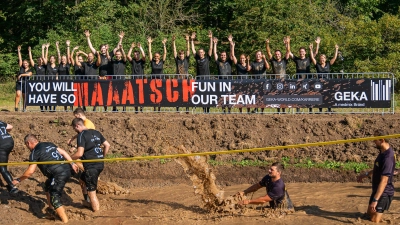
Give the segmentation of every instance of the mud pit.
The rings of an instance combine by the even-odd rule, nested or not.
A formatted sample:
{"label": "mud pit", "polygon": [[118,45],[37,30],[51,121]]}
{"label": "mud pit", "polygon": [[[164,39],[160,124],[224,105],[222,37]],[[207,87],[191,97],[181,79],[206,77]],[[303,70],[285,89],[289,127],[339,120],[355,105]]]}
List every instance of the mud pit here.
{"label": "mud pit", "polygon": [[[259,208],[247,208],[244,213],[208,213],[200,197],[194,195],[192,182],[185,174],[181,166],[173,160],[154,160],[141,162],[108,163],[100,178],[106,185],[99,195],[101,207],[100,212],[94,213],[81,206],[82,195],[76,177],[67,184],[63,198],[71,224],[148,224],[152,223],[171,224],[261,224],[265,223],[284,224],[338,224],[342,223],[359,224],[370,223],[362,217],[370,194],[370,186],[368,182],[361,184],[354,183],[356,173],[349,171],[341,172],[319,169],[291,168],[284,171],[283,178],[286,182],[290,196],[296,207],[296,212],[281,218],[272,218]],[[373,116],[315,115],[208,115],[162,114],[142,114],[106,113],[98,114],[88,113],[88,116],[111,144],[111,153],[128,157],[133,156],[171,154],[180,152],[176,148],[182,146],[195,152],[259,147],[355,138],[372,135],[374,129],[383,127],[390,133],[399,133],[399,115]],[[13,135],[16,145],[9,161],[25,161],[30,153],[23,145],[22,138],[28,133],[38,134],[41,140],[55,142],[59,147],[67,149],[66,142],[75,133],[69,126],[72,117],[71,113],[44,113],[40,114],[28,113],[1,112],[0,119],[14,125]],[[284,156],[301,159],[311,159],[316,162],[327,160],[365,162],[372,163],[377,153],[371,142],[266,152],[253,154],[249,153],[230,155],[219,155],[212,158],[216,160],[277,160]],[[2,224],[53,224],[54,220],[42,219],[45,206],[45,198],[42,187],[45,178],[38,171],[31,179],[22,183],[20,187],[21,194],[10,198],[4,186],[0,190]],[[216,184],[224,189],[224,196],[229,196],[257,181],[266,174],[267,167],[250,167],[216,166],[211,168],[216,177]],[[389,224],[400,224],[400,198],[395,196],[390,211],[383,217]],[[10,167],[12,175],[21,175],[26,167]],[[398,154],[399,140],[390,141]],[[266,190],[260,189],[252,198],[264,195]]]}

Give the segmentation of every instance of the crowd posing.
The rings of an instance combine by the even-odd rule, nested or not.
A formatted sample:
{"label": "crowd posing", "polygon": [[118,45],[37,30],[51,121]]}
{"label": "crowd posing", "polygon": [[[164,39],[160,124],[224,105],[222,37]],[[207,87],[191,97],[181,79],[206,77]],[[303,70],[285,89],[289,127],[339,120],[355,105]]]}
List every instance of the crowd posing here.
{"label": "crowd posing", "polygon": [[[47,213],[51,215],[56,215],[64,222],[69,221],[61,200],[64,187],[69,180],[72,173],[78,173],[83,196],[83,205],[95,211],[100,210],[100,204],[96,194],[99,176],[104,168],[104,162],[71,162],[77,160],[103,159],[110,149],[110,144],[99,131],[95,130],[95,126],[85,115],[83,109],[77,108],[74,112],[74,118],[70,124],[77,134],[68,140],[71,154],[50,142],[40,142],[35,134],[27,134],[24,139],[25,146],[30,150],[29,160],[31,163],[24,173],[17,178],[13,179],[6,166],[0,166],[0,172],[7,184],[8,191],[12,194],[17,194],[19,191],[16,186],[33,175],[37,167],[48,178],[45,182],[45,190],[48,204]],[[357,181],[362,182],[363,178],[372,177],[372,193],[369,200],[367,214],[373,222],[380,222],[384,211],[389,209],[394,195],[393,176],[397,174],[394,150],[386,139],[379,139],[374,141],[376,147],[379,151],[372,170],[358,176]],[[275,162],[268,168],[268,174],[259,181],[243,191],[239,191],[236,195],[241,196],[255,192],[265,186],[267,195],[253,199],[247,199],[239,202],[240,205],[269,203],[271,208],[293,207],[286,189],[285,184],[281,177],[284,168],[281,163]],[[14,126],[0,121],[0,163],[7,163],[10,154],[14,147],[14,141],[10,133]],[[376,130],[374,136],[383,136],[388,135],[383,130]],[[47,161],[60,161],[60,164],[39,164]],[[72,144],[76,138],[76,145]]]}
{"label": "crowd posing", "polygon": [[[58,42],[56,42],[57,58],[53,55],[48,58],[49,43],[42,45],[42,54],[35,63],[29,46],[29,60],[22,60],[21,51],[21,46],[18,46],[18,53],[20,70],[17,77],[15,104],[15,111],[18,111],[18,105],[22,96],[24,102],[24,83],[31,75],[37,75],[45,79],[69,79],[69,75],[75,75],[75,79],[125,79],[127,62],[131,64],[131,75],[140,77],[145,75],[145,64],[149,64],[152,72],[147,77],[154,79],[164,79],[172,76],[166,76],[163,69],[167,56],[167,39],[162,39],[163,49],[162,54],[157,51],[153,52],[152,48],[153,38],[147,37],[148,51],[148,61],[142,43],[132,43],[127,55],[123,47],[124,32],[120,32],[119,41],[115,48],[111,49],[108,44],[101,44],[98,51],[91,44],[90,33],[87,29],[84,33],[91,51],[87,53],[79,50],[79,46],[74,47],[70,53],[70,41],[66,41],[67,48],[66,55],[61,55]],[[327,61],[327,55],[321,54],[316,61],[321,40],[318,36],[315,41],[316,45],[315,50],[313,44],[309,44],[310,57],[307,56],[307,50],[304,46],[299,49],[297,57],[292,53],[290,46],[291,40],[289,36],[283,38],[283,43],[286,51],[284,55],[281,50],[277,49],[271,54],[270,40],[266,38],[266,55],[261,50],[255,51],[254,60],[250,59],[250,55],[240,54],[239,59],[235,56],[235,44],[232,35],[228,36],[230,51],[218,51],[218,40],[209,30],[208,34],[209,42],[208,52],[202,48],[196,49],[194,42],[197,34],[185,35],[186,49],[177,51],[175,42],[176,36],[172,37],[173,56],[175,61],[176,73],[174,77],[180,79],[188,78],[191,52],[193,54],[196,64],[196,79],[208,79],[212,78],[225,79],[232,79],[236,78],[243,79],[264,79],[268,69],[278,79],[285,78],[287,66],[290,58],[295,63],[297,76],[304,79],[306,75],[311,73],[311,65],[314,65],[319,78],[330,72],[331,66],[335,63],[338,53],[339,46],[335,44],[335,53],[332,59]],[[215,77],[210,75],[210,65],[213,61],[218,69],[218,73]],[[55,107],[49,108],[41,105],[41,110],[55,110]],[[209,108],[204,108],[204,112],[209,112]],[[68,106],[64,106],[64,110],[68,110]],[[117,111],[115,106],[112,111]],[[25,110],[25,103],[22,108]]]}

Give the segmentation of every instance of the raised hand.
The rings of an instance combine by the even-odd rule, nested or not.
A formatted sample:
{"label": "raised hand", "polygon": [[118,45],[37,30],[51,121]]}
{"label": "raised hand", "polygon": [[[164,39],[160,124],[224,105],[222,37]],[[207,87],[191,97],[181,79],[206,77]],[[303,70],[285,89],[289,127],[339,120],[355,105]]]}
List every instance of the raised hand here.
{"label": "raised hand", "polygon": [[150,37],[147,38],[148,43],[152,43],[153,41],[154,40]]}
{"label": "raised hand", "polygon": [[228,41],[231,42],[233,41],[233,37],[232,34],[229,34],[228,37]]}
{"label": "raised hand", "polygon": [[185,34],[185,40],[188,41],[189,41],[189,35],[187,34]]}
{"label": "raised hand", "polygon": [[73,48],[73,51],[77,50],[78,48],[79,50],[79,46],[77,46]]}
{"label": "raised hand", "polygon": [[70,46],[70,40],[67,40],[66,43],[67,46]]}
{"label": "raised hand", "polygon": [[56,47],[59,47],[59,42],[57,40],[56,45]]}
{"label": "raised hand", "polygon": [[135,48],[136,46],[134,42],[131,44],[131,48]]}
{"label": "raised hand", "polygon": [[218,43],[218,40],[215,36],[213,39],[213,43],[216,44]]}
{"label": "raised hand", "polygon": [[86,37],[90,37],[90,31],[89,30],[85,30],[84,33]]}
{"label": "raised hand", "polygon": [[119,35],[120,39],[122,39],[123,38],[125,34],[124,35],[124,31],[121,31]]}
{"label": "raised hand", "polygon": [[290,41],[290,36],[287,36],[286,39],[286,43],[288,43],[289,45]]}
{"label": "raised hand", "polygon": [[193,32],[191,36],[191,38],[193,41],[196,37],[196,32]]}
{"label": "raised hand", "polygon": [[336,43],[335,48],[335,49],[339,49],[339,47]]}
{"label": "raised hand", "polygon": [[46,46],[44,47],[49,48],[50,44],[51,43],[48,43],[44,45]]}
{"label": "raised hand", "polygon": [[46,44],[42,44],[42,48],[43,50],[46,46]]}
{"label": "raised hand", "polygon": [[310,50],[314,49],[313,48],[313,44],[311,42],[309,46]]}
{"label": "raised hand", "polygon": [[167,38],[164,38],[162,42],[164,45],[166,44],[167,40]]}
{"label": "raised hand", "polygon": [[17,48],[18,52],[19,51],[21,50],[21,46],[20,44]]}
{"label": "raised hand", "polygon": [[139,48],[141,48],[141,43],[139,41],[137,44],[138,49]]}
{"label": "raised hand", "polygon": [[176,36],[174,34],[172,37],[172,41],[175,41],[176,40]]}
{"label": "raised hand", "polygon": [[283,39],[283,43],[286,44],[287,43],[287,39],[286,35]]}
{"label": "raised hand", "polygon": [[268,40],[267,38],[265,42],[267,43],[265,44],[267,44],[271,43],[270,42],[269,38]]}
{"label": "raised hand", "polygon": [[248,55],[247,54],[246,58],[249,62],[250,59],[250,56]]}
{"label": "raised hand", "polygon": [[320,44],[321,38],[319,37],[317,37],[315,41],[315,43]]}
{"label": "raised hand", "polygon": [[29,45],[28,50],[30,53],[31,51],[31,47]]}
{"label": "raised hand", "polygon": [[211,38],[213,37],[212,31],[210,29],[208,32],[208,37]]}

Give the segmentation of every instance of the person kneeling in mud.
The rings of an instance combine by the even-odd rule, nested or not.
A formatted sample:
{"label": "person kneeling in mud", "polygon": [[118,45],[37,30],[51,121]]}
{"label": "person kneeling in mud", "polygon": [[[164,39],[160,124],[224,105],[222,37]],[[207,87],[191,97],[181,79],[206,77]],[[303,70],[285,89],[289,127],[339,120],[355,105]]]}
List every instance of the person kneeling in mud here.
{"label": "person kneeling in mud", "polygon": [[[40,171],[48,178],[45,183],[45,188],[47,200],[49,207],[46,211],[52,214],[56,213],[64,223],[68,222],[68,218],[65,212],[65,210],[61,202],[61,196],[65,185],[71,175],[71,167],[76,172],[79,170],[76,164],[72,162],[68,163],[67,162],[59,164],[30,164],[28,168],[21,177],[15,179],[12,183],[16,185],[29,178],[35,171],[38,166]],[[25,146],[31,151],[29,158],[29,161],[35,163],[35,162],[58,161],[73,161],[66,151],[49,142],[39,142],[36,136],[32,134],[27,134],[24,139]]]}
{"label": "person kneeling in mud", "polygon": [[[237,193],[237,194],[242,196],[256,191],[263,187],[267,187],[266,188],[267,195],[254,199],[246,199],[238,203],[242,205],[253,204],[263,204],[269,202],[271,208],[275,209],[276,208],[282,208],[284,207],[288,209],[293,208],[293,205],[292,205],[288,195],[286,201],[285,203],[285,197],[286,192],[285,185],[282,179],[281,180],[281,175],[283,168],[282,164],[278,162],[273,163],[269,169],[269,173],[259,182],[251,186],[245,190]],[[286,202],[289,203],[285,207]]]}

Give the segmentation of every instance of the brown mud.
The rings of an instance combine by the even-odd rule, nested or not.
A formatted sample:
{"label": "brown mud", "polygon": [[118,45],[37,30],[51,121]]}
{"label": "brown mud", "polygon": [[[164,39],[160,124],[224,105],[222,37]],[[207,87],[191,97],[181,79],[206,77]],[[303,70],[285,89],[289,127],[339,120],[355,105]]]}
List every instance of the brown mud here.
{"label": "brown mud", "polygon": [[[108,163],[100,177],[104,190],[98,190],[101,207],[100,212],[94,213],[81,206],[82,196],[77,178],[73,178],[67,185],[62,200],[65,204],[71,223],[76,224],[94,223],[99,224],[147,224],[155,222],[165,224],[257,224],[271,222],[275,224],[338,224],[342,223],[359,224],[369,224],[363,216],[370,193],[370,184],[342,183],[355,181],[356,172],[352,171],[340,171],[315,168],[310,169],[290,167],[284,171],[283,178],[287,184],[289,193],[297,211],[282,218],[269,217],[267,212],[260,207],[253,209],[247,206],[244,214],[210,214],[199,197],[194,195],[193,184],[180,165],[173,160],[148,160],[146,161]],[[170,154],[180,153],[179,147],[195,152],[227,150],[357,138],[370,136],[375,129],[385,129],[391,134],[398,133],[400,116],[396,115],[201,115],[170,114],[88,113],[87,117],[91,120],[111,144],[111,154],[125,157]],[[37,134],[41,141],[50,141],[67,150],[67,140],[75,134],[69,125],[72,119],[72,113],[25,113],[1,112],[0,119],[15,126],[12,132],[16,145],[9,161],[26,161],[29,154],[22,141],[23,137],[29,133]],[[371,141],[350,144],[249,153],[210,156],[216,160],[261,160],[276,161],[285,156],[291,159],[320,161],[331,160],[340,161],[367,162],[371,165],[378,152]],[[3,216],[2,224],[10,224],[55,223],[43,218],[46,205],[42,186],[45,179],[38,170],[32,178],[22,183],[19,187],[21,191],[17,196],[9,196],[4,186],[0,190],[0,212]],[[223,188],[225,196],[230,196],[261,179],[267,172],[267,167],[243,167],[226,165],[207,168],[215,175],[215,190],[211,192],[220,201],[218,195]],[[391,209],[386,215],[387,223],[400,224],[400,199],[395,196]],[[9,167],[13,176],[20,176],[27,166]],[[389,141],[398,154],[399,139],[394,139]],[[254,197],[265,195],[265,190],[258,190]],[[186,162],[186,168],[193,166]]]}

